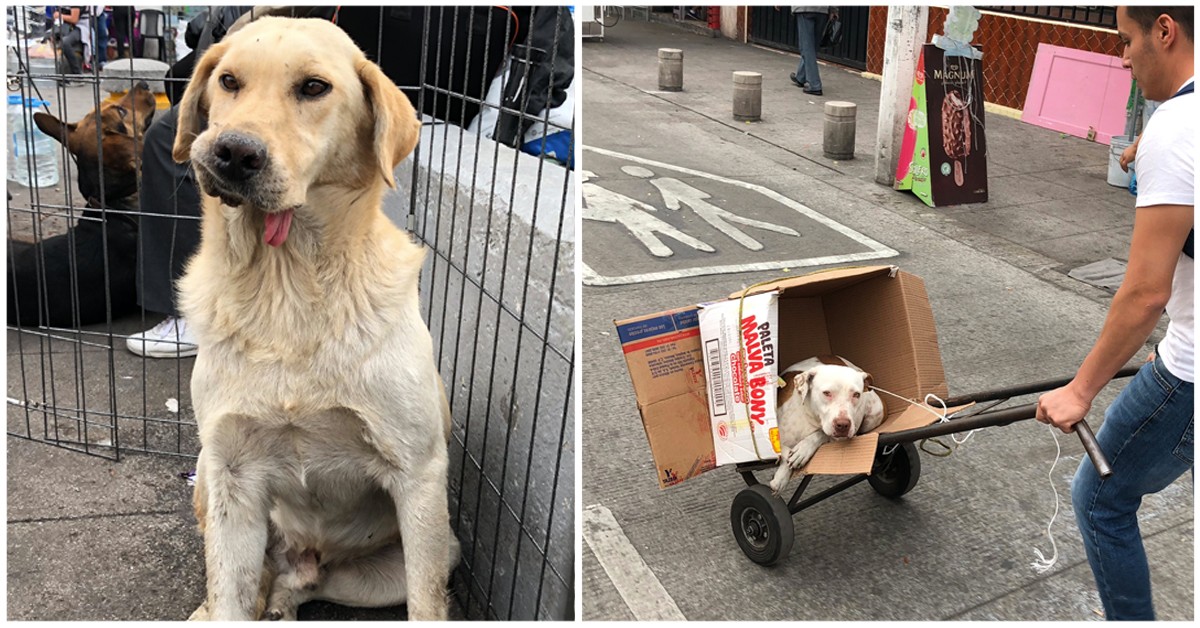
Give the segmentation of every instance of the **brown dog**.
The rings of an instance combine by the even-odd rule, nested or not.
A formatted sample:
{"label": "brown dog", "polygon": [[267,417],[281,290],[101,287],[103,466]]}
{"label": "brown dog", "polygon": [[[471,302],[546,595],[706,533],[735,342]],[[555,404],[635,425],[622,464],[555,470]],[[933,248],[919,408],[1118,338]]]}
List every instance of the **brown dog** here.
{"label": "brown dog", "polygon": [[102,208],[134,212],[138,210],[139,171],[143,135],[155,113],[155,98],[143,80],[118,101],[104,103],[75,123],[64,123],[49,113],[35,112],[34,121],[39,129],[65,146],[75,159],[79,191],[87,204],[78,222],[65,233],[32,244],[9,239],[13,255],[8,280],[8,320],[10,324],[68,327],[103,322],[111,311],[113,320],[137,310],[135,276],[138,223],[131,214],[102,212]]}
{"label": "brown dog", "polygon": [[34,114],[35,125],[45,133],[62,143],[76,159],[79,189],[89,206],[99,208],[101,199],[111,205],[133,197],[136,201],[143,136],[153,117],[156,107],[155,99],[146,82],[141,80],[118,101],[104,103],[75,123],[64,123],[50,114],[39,112]]}

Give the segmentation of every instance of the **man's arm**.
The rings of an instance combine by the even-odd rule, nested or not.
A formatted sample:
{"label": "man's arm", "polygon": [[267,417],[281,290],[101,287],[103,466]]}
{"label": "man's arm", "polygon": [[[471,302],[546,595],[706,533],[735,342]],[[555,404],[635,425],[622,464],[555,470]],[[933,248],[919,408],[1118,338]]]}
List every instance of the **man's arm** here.
{"label": "man's arm", "polygon": [[65,8],[61,14],[62,20],[66,23],[73,25],[77,24],[80,18],[80,8],[76,7]]}
{"label": "man's arm", "polygon": [[1073,425],[1086,416],[1093,399],[1127,361],[1136,354],[1155,327],[1170,297],[1174,270],[1188,232],[1194,224],[1193,206],[1162,205],[1137,208],[1127,270],[1122,284],[1114,297],[1099,338],[1083,362],[1074,379],[1068,385],[1044,395],[1038,400],[1037,419],[1050,422],[1065,432],[1072,431]]}

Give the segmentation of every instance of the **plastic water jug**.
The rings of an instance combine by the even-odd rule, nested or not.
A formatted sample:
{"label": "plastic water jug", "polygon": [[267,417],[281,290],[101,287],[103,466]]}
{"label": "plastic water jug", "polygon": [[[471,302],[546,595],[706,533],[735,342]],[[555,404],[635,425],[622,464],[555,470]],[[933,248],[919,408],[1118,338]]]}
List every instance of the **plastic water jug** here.
{"label": "plastic water jug", "polygon": [[36,98],[25,99],[23,104],[21,95],[10,95],[8,101],[8,121],[9,135],[7,164],[9,181],[23,186],[44,188],[56,185],[59,181],[58,154],[59,145],[56,141],[45,134],[32,123],[32,112],[49,103]]}

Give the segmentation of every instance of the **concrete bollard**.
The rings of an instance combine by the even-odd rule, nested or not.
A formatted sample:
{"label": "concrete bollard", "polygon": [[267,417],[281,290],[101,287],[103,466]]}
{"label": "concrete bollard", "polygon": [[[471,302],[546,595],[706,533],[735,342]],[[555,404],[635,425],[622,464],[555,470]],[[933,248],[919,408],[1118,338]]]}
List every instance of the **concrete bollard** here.
{"label": "concrete bollard", "polygon": [[681,49],[661,48],[658,51],[658,82],[659,90],[676,92],[683,90],[683,53]]}
{"label": "concrete bollard", "polygon": [[733,118],[738,121],[759,121],[761,117],[762,91],[762,73],[743,71],[733,71]]}
{"label": "concrete bollard", "polygon": [[843,101],[829,101],[824,104],[824,126],[823,149],[824,154],[827,158],[839,160],[853,159],[855,147],[856,121],[856,111],[857,107],[855,103]]}

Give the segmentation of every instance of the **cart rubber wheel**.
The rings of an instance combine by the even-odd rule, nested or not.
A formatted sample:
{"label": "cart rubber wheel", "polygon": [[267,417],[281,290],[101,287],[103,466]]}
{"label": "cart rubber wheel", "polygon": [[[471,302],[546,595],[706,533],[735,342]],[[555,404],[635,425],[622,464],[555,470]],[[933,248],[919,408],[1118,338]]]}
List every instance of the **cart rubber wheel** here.
{"label": "cart rubber wheel", "polygon": [[885,497],[893,499],[899,498],[913,489],[920,477],[921,466],[918,448],[912,443],[900,443],[889,455],[877,457],[872,474],[868,476],[868,482],[877,493]]}
{"label": "cart rubber wheel", "polygon": [[769,487],[761,483],[739,491],[734,498],[731,509],[731,522],[734,536],[743,552],[754,562],[766,566],[775,564],[788,555],[794,542],[794,524],[787,506],[781,499],[773,495]]}

